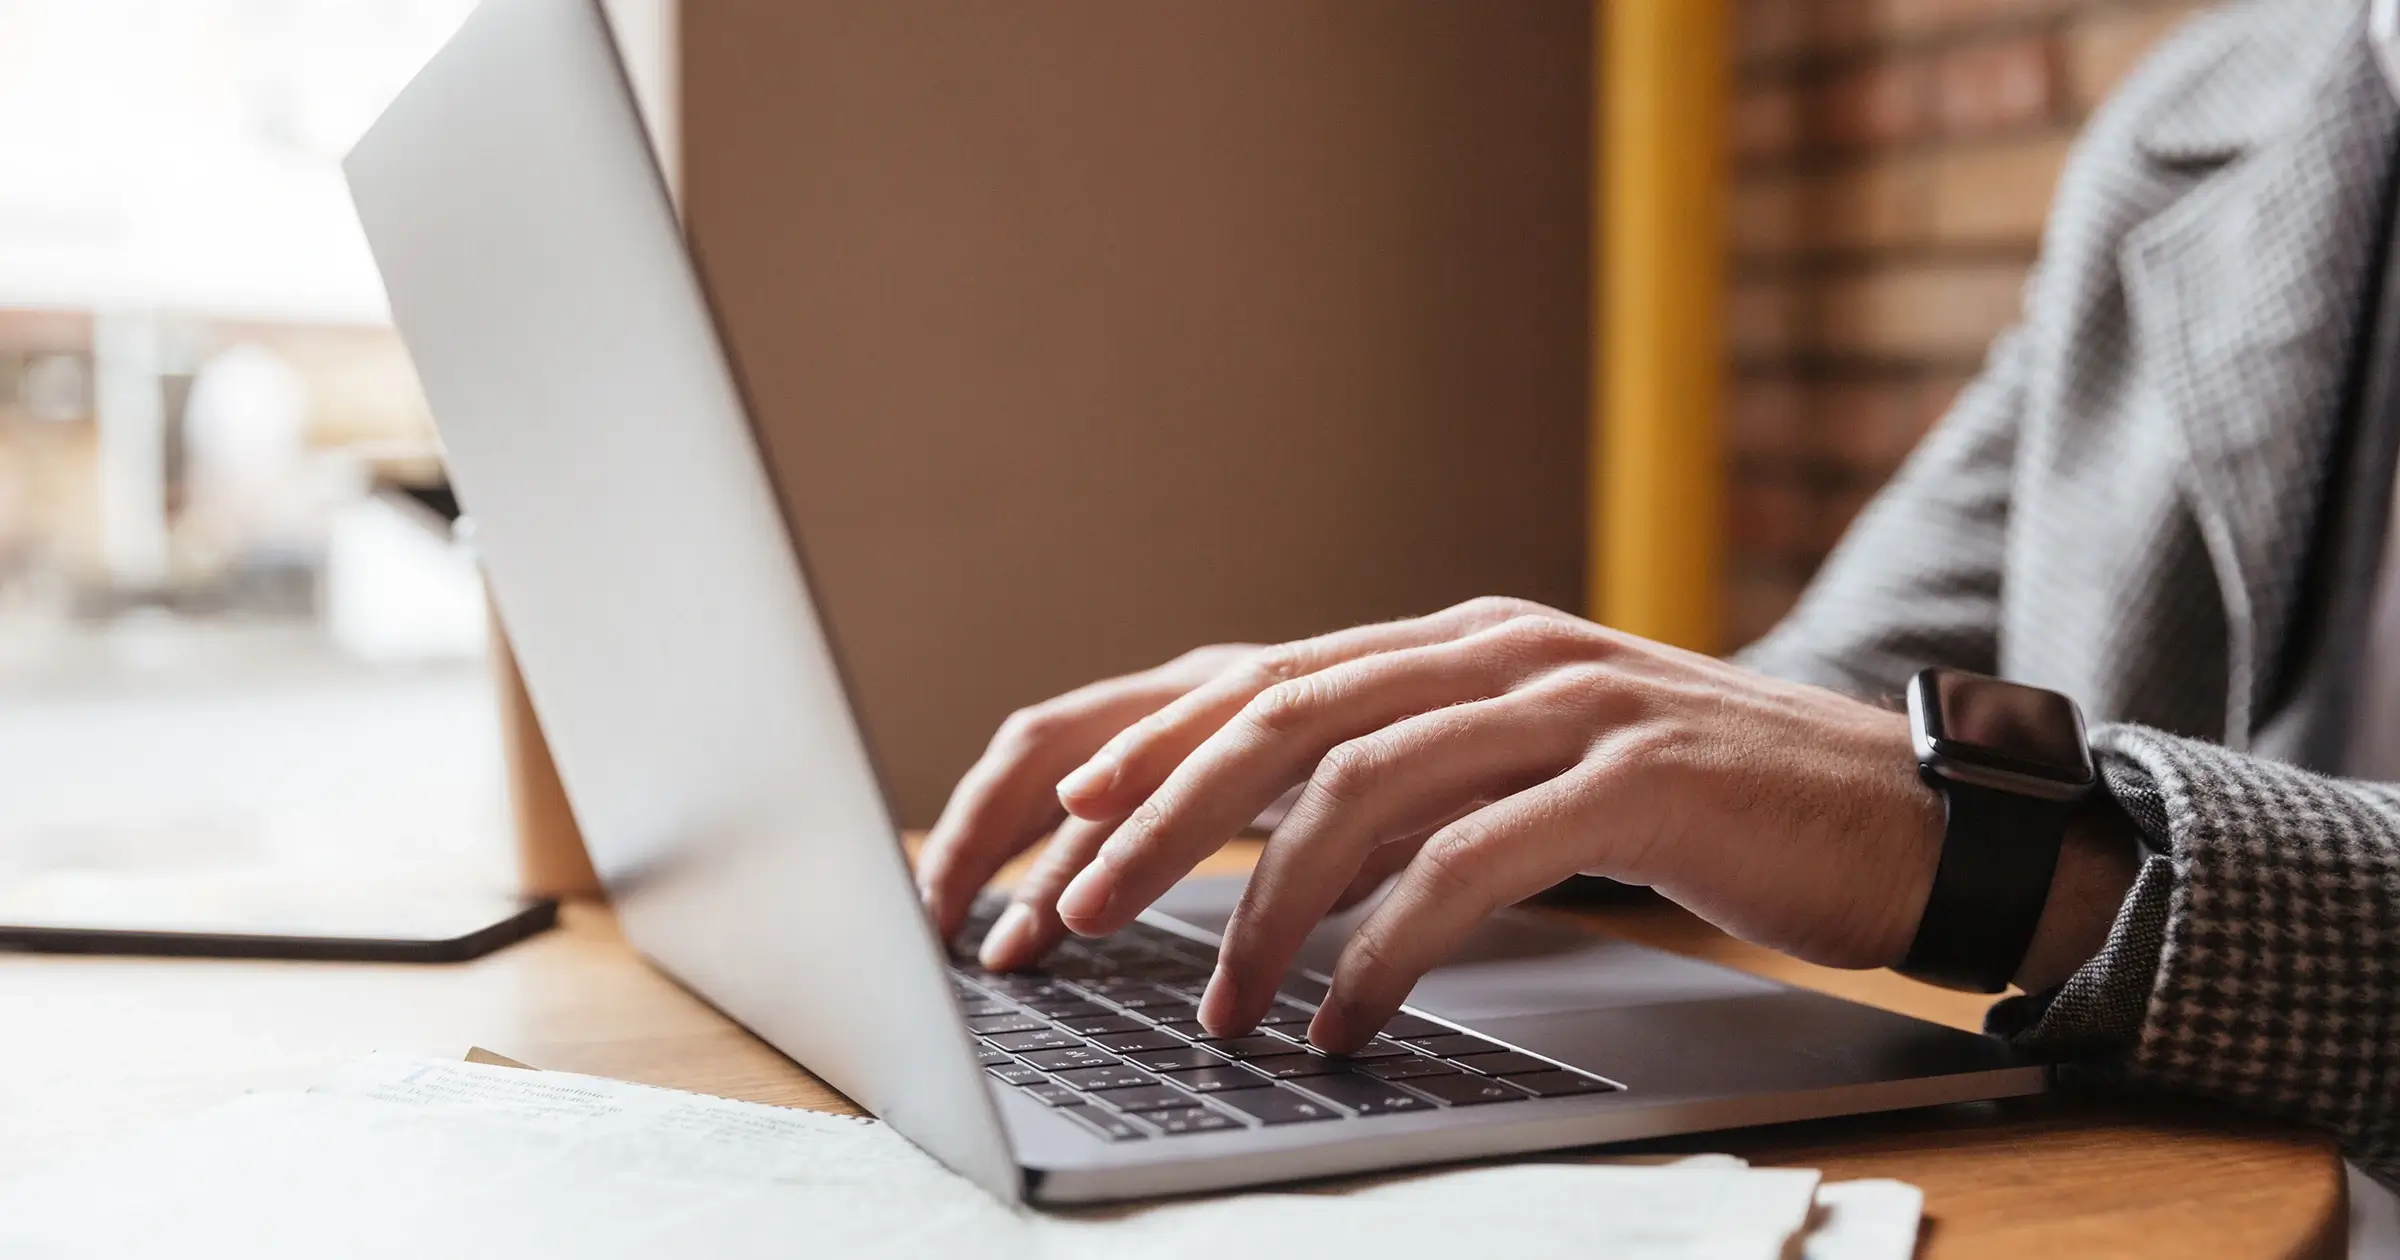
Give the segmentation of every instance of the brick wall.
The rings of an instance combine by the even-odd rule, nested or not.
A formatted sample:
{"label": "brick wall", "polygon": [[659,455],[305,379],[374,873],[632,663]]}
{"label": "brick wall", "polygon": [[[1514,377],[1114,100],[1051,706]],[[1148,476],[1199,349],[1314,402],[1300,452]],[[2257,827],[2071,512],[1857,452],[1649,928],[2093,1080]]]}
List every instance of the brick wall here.
{"label": "brick wall", "polygon": [[1989,339],[2014,319],[2058,169],[2077,126],[2158,37],[2198,6],[2188,0],[1737,0],[1739,57],[1734,125],[1732,372],[1728,406],[1729,548],[1726,642],[1752,640],[1782,615],[1853,516],[1973,374]]}

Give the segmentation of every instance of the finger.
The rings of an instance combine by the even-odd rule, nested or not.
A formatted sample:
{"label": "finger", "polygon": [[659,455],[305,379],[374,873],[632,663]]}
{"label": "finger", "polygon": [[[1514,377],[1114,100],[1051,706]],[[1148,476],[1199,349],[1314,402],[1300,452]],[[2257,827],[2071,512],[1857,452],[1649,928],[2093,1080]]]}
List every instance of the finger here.
{"label": "finger", "polygon": [[[1411,860],[1435,828],[1423,831],[1416,835],[1377,847],[1333,904],[1332,912],[1337,914],[1347,911],[1370,897]],[[1473,806],[1478,808],[1489,802],[1477,801]]]}
{"label": "finger", "polygon": [[956,933],[974,897],[1000,867],[1058,825],[1065,815],[1051,788],[1060,772],[1083,758],[1110,735],[1186,691],[1191,682],[1164,670],[1098,682],[1010,716],[982,755],[959,782],[920,851],[916,870],[920,894],[942,940]]}
{"label": "finger", "polygon": [[1058,782],[1057,797],[1072,814],[1093,818],[1125,816],[1152,794],[1191,753],[1260,694],[1277,685],[1372,655],[1451,641],[1526,615],[1535,606],[1512,600],[1477,600],[1422,618],[1357,627],[1264,650],[1242,668],[1231,670],[1129,727]]}
{"label": "finger", "polygon": [[1060,898],[1059,911],[1071,930],[1090,936],[1120,928],[1292,784],[1304,778],[1335,744],[1430,710],[1482,698],[1506,689],[1519,667],[1471,639],[1368,656],[1268,689],[1199,746],[1156,792],[1137,806]]}
{"label": "finger", "polygon": [[1090,859],[1113,828],[1113,823],[1070,818],[1062,823],[1014,889],[1010,903],[995,922],[979,948],[978,960],[988,971],[1003,972],[1033,965],[1067,933],[1056,912],[1057,895]]}
{"label": "finger", "polygon": [[1377,847],[1349,885],[1333,904],[1332,913],[1338,914],[1346,911],[1369,898],[1413,859],[1426,840],[1442,828],[1491,804],[1493,798],[1479,796],[1467,800],[1435,823],[1406,838]]}
{"label": "finger", "polygon": [[1472,930],[1496,910],[1531,896],[1588,863],[1576,856],[1590,847],[1583,834],[1613,816],[1602,774],[1581,769],[1527,789],[1460,820],[1430,838],[1343,949],[1326,998],[1309,1028],[1310,1043],[1333,1054],[1357,1049],[1388,1022],[1420,978],[1456,950]]}
{"label": "finger", "polygon": [[1584,749],[1587,715],[1578,715],[1538,688],[1425,713],[1333,748],[1317,766],[1291,816],[1266,844],[1223,935],[1218,965],[1200,1004],[1200,1020],[1215,1034],[1239,1033],[1263,1014],[1305,937],[1330,910],[1372,854],[1390,843],[1426,833],[1459,816],[1470,801],[1500,797],[1555,776],[1575,763]]}

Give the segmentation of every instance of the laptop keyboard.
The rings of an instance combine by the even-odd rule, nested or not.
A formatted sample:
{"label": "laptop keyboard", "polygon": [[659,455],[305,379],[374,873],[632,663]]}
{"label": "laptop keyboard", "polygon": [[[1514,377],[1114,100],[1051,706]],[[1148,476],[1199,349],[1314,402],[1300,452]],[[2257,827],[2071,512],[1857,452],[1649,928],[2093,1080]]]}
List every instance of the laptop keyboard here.
{"label": "laptop keyboard", "polygon": [[1005,902],[981,899],[951,954],[952,981],[994,1090],[1013,1090],[1054,1109],[1105,1141],[1128,1141],[1253,1127],[1352,1120],[1380,1115],[1603,1093],[1618,1085],[1404,1011],[1353,1056],[1328,1056],[1306,1045],[1306,1030],[1315,1008],[1305,997],[1283,992],[1256,1031],[1233,1038],[1212,1037],[1198,1024],[1197,1005],[1215,962],[1213,948],[1140,923],[1100,940],[1069,939],[1036,969],[1000,974],[986,972],[974,960],[974,950]]}

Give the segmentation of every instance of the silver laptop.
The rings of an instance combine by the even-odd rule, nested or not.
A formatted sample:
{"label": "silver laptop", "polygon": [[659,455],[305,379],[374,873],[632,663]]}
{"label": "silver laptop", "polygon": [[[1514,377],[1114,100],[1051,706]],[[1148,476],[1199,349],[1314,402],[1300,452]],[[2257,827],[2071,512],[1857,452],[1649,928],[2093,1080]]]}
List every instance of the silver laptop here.
{"label": "silver laptop", "polygon": [[1237,889],[1221,881],[1190,881],[1115,939],[1070,943],[1040,973],[988,976],[930,931],[793,535],[637,116],[607,25],[593,0],[487,0],[347,158],[351,188],[480,539],[491,582],[584,834],[632,942],[673,977],[995,1195],[1061,1204],[1153,1195],[2037,1092],[2049,1073],[1987,1039],[1508,913],[1417,988],[1407,1011],[1361,1056],[1333,1061],[1307,1050],[1301,1031],[1350,920],[1330,921],[1314,936],[1270,1021],[1245,1038],[1208,1039],[1192,1009]]}

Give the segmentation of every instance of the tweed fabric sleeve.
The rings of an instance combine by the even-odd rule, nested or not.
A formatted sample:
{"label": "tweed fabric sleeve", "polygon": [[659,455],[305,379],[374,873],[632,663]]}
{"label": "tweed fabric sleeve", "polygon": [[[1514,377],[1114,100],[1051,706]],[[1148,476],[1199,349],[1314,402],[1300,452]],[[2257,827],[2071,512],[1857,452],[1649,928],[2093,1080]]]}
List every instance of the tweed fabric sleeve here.
{"label": "tweed fabric sleeve", "polygon": [[2386,1179],[2400,1177],[2400,786],[2340,780],[2138,726],[2108,726],[2094,732],[2110,789],[2151,850],[2102,950],[2053,994],[2010,999],[1994,1007],[1988,1027],[2033,1051],[2079,1059],[2128,1086],[2206,1095],[2331,1129],[2354,1159]]}
{"label": "tweed fabric sleeve", "polygon": [[1737,662],[1760,672],[1864,697],[1895,696],[1917,670],[1934,663],[1996,673],[2002,573],[2013,464],[2026,369],[2023,337],[2012,332],[1995,343],[1986,368],[1857,519],[1809,585],[1797,606],[1765,637],[1736,655]]}

